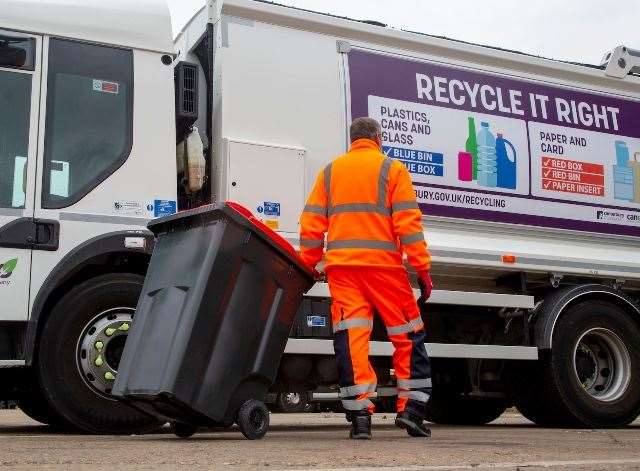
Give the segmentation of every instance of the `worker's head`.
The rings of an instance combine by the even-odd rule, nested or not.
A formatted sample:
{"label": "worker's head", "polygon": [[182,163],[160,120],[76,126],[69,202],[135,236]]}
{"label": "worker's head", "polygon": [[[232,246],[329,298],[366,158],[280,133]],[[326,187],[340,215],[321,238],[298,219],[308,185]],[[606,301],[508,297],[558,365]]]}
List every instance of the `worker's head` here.
{"label": "worker's head", "polygon": [[377,143],[380,148],[382,147],[382,130],[380,124],[374,119],[366,117],[362,117],[354,120],[351,125],[350,130],[350,139],[352,143],[359,139],[369,139]]}

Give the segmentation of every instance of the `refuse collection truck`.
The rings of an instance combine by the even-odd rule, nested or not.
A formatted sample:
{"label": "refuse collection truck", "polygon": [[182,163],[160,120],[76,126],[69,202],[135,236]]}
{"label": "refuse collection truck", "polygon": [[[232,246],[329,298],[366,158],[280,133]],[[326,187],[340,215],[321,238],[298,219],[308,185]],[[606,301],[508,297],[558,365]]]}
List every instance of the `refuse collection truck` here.
{"label": "refuse collection truck", "polygon": [[[404,163],[412,175],[433,259],[434,293],[425,316],[434,385],[428,413],[434,423],[489,423],[512,404],[538,425],[622,426],[635,419],[640,411],[640,52],[620,46],[596,66],[563,62],[385,27],[377,22],[352,20],[254,0],[210,1],[174,39],[167,7],[159,0],[70,1],[0,0],[0,400],[17,399],[23,411],[41,422],[93,432],[133,432],[158,426],[153,420],[112,399],[110,393],[154,242],[145,225],[152,219],[213,202],[231,200],[247,206],[267,225],[297,244],[298,220],[315,175],[348,147],[348,126],[353,118],[371,115],[382,123],[385,155]],[[335,385],[328,286],[318,282],[302,303],[272,392],[302,392]],[[370,349],[382,396],[393,392],[392,349],[383,327],[376,323]]]}

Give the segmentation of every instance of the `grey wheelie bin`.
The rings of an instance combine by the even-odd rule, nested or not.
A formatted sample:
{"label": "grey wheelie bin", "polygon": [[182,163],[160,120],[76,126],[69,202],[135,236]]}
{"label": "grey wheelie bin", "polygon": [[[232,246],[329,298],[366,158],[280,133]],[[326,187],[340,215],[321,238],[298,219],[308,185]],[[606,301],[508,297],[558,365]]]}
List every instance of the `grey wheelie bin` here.
{"label": "grey wheelie bin", "polygon": [[248,439],[261,438],[267,431],[269,419],[268,412],[263,402],[268,389],[274,381],[296,313],[304,293],[314,284],[314,274],[303,265],[289,243],[254,218],[249,211],[232,202],[184,212],[152,222],[149,227],[156,237],[155,247],[112,393],[141,410],[172,423],[174,432],[181,437],[191,436],[198,427],[228,427],[236,423]]}

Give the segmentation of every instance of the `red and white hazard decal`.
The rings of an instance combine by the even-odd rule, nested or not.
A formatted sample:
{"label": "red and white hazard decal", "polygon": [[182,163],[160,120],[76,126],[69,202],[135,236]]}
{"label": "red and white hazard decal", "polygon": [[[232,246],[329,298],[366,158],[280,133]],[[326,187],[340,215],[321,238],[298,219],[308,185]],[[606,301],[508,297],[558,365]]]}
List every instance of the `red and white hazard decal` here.
{"label": "red and white hazard decal", "polygon": [[93,91],[101,92],[105,93],[118,94],[119,92],[119,85],[117,82],[113,82],[95,79],[93,81]]}

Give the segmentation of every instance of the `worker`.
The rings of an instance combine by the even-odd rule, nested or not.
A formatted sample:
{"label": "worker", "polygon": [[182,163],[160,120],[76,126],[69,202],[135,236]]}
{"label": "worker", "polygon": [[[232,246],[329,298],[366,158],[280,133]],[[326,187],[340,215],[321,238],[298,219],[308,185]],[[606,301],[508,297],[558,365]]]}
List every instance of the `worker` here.
{"label": "worker", "polygon": [[372,118],[357,118],[350,127],[351,148],[346,154],[336,159],[319,173],[300,219],[300,254],[306,265],[313,269],[322,259],[326,240],[325,270],[332,299],[331,307],[335,350],[342,403],[351,424],[350,437],[354,439],[371,439],[371,415],[376,408],[370,399],[375,396],[377,385],[376,375],[368,359],[374,311],[381,316],[394,349],[393,359],[398,391],[396,425],[406,430],[410,436],[430,437],[430,431],[424,424],[426,404],[431,392],[431,369],[425,346],[425,330],[403,261],[403,252],[416,271],[421,292],[421,299],[424,303],[431,295],[430,258],[422,227],[422,214],[418,206],[409,173],[401,162],[387,158],[382,152],[382,137],[380,124]]}

